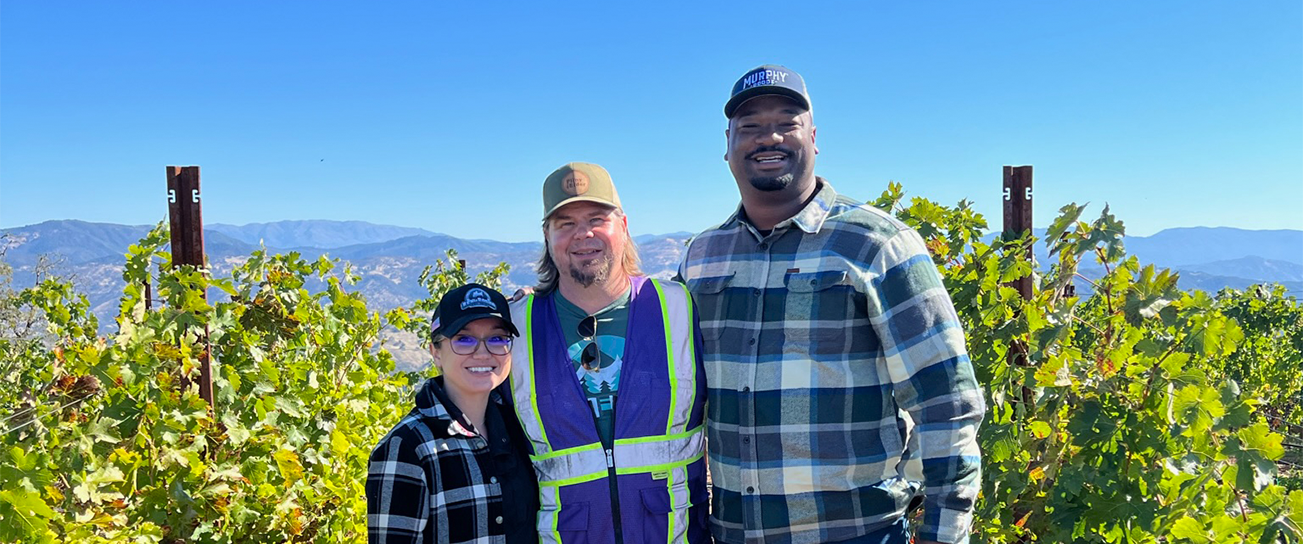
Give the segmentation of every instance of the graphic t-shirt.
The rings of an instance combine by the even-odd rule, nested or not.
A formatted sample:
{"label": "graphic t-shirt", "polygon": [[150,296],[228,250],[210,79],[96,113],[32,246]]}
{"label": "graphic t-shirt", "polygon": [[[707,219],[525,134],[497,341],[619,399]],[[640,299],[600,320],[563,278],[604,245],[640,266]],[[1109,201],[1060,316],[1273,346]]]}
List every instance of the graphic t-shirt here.
{"label": "graphic t-shirt", "polygon": [[[589,339],[579,336],[578,325],[589,314],[564,298],[558,291],[556,299],[559,321],[578,380],[585,393],[597,425],[598,433],[605,448],[611,448],[613,443],[614,407],[621,373],[629,311],[630,291],[627,291],[608,306],[596,312],[597,323],[595,336]],[[582,365],[582,354],[585,348],[595,340],[599,348],[598,358],[586,368]]]}

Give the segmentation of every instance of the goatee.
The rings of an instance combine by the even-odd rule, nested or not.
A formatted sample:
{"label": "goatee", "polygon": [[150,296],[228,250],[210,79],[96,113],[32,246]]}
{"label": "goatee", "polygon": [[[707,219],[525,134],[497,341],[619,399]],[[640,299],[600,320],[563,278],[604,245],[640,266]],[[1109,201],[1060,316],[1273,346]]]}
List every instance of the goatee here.
{"label": "goatee", "polygon": [[750,179],[751,185],[758,190],[768,192],[780,191],[791,185],[794,180],[794,174],[789,173],[774,177],[763,177],[757,176]]}
{"label": "goatee", "polygon": [[598,283],[604,283],[610,276],[613,260],[610,255],[604,255],[589,265],[590,270],[582,270],[578,267],[572,264],[569,271],[571,278],[582,287],[586,288]]}

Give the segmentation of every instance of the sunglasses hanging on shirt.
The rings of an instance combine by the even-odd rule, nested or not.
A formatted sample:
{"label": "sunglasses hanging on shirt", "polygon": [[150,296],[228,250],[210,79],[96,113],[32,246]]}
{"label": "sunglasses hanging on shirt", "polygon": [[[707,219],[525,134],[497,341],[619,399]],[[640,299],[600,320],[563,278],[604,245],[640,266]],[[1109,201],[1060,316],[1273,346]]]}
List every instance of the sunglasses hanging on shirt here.
{"label": "sunglasses hanging on shirt", "polygon": [[597,319],[595,315],[591,315],[586,317],[578,323],[577,330],[578,335],[589,342],[582,352],[580,358],[581,365],[587,370],[594,370],[597,365],[600,354],[600,349],[597,344],[596,336],[597,328]]}

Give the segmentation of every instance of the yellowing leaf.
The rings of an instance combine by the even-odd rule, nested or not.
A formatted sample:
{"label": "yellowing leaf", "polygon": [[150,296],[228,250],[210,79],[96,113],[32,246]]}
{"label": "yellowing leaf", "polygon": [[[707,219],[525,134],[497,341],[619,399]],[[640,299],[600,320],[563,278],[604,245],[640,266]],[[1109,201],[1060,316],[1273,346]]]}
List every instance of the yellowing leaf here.
{"label": "yellowing leaf", "polygon": [[282,476],[288,483],[292,483],[303,476],[303,469],[297,453],[288,449],[281,449],[273,453],[273,457]]}
{"label": "yellowing leaf", "polygon": [[1272,432],[1265,422],[1259,421],[1253,425],[1240,430],[1236,433],[1240,438],[1245,449],[1259,450],[1264,457],[1271,460],[1278,460],[1284,455],[1283,436]]}
{"label": "yellowing leaf", "polygon": [[1049,436],[1053,432],[1049,424],[1043,421],[1034,421],[1029,425],[1029,429],[1036,438],[1043,439]]}
{"label": "yellowing leaf", "polygon": [[65,499],[65,495],[58,489],[52,486],[44,486],[44,490],[47,496],[56,502],[60,502]]}
{"label": "yellowing leaf", "polygon": [[346,434],[337,428],[330,432],[330,442],[332,451],[338,456],[342,456],[348,453],[351,449],[351,444]]}

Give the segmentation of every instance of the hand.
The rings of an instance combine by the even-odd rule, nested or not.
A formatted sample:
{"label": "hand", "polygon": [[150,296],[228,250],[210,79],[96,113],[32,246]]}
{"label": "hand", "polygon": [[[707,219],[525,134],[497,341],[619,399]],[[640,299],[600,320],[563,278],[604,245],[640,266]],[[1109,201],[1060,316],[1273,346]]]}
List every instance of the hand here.
{"label": "hand", "polygon": [[534,288],[527,286],[516,290],[508,301],[509,302],[515,302],[520,300],[534,293]]}

